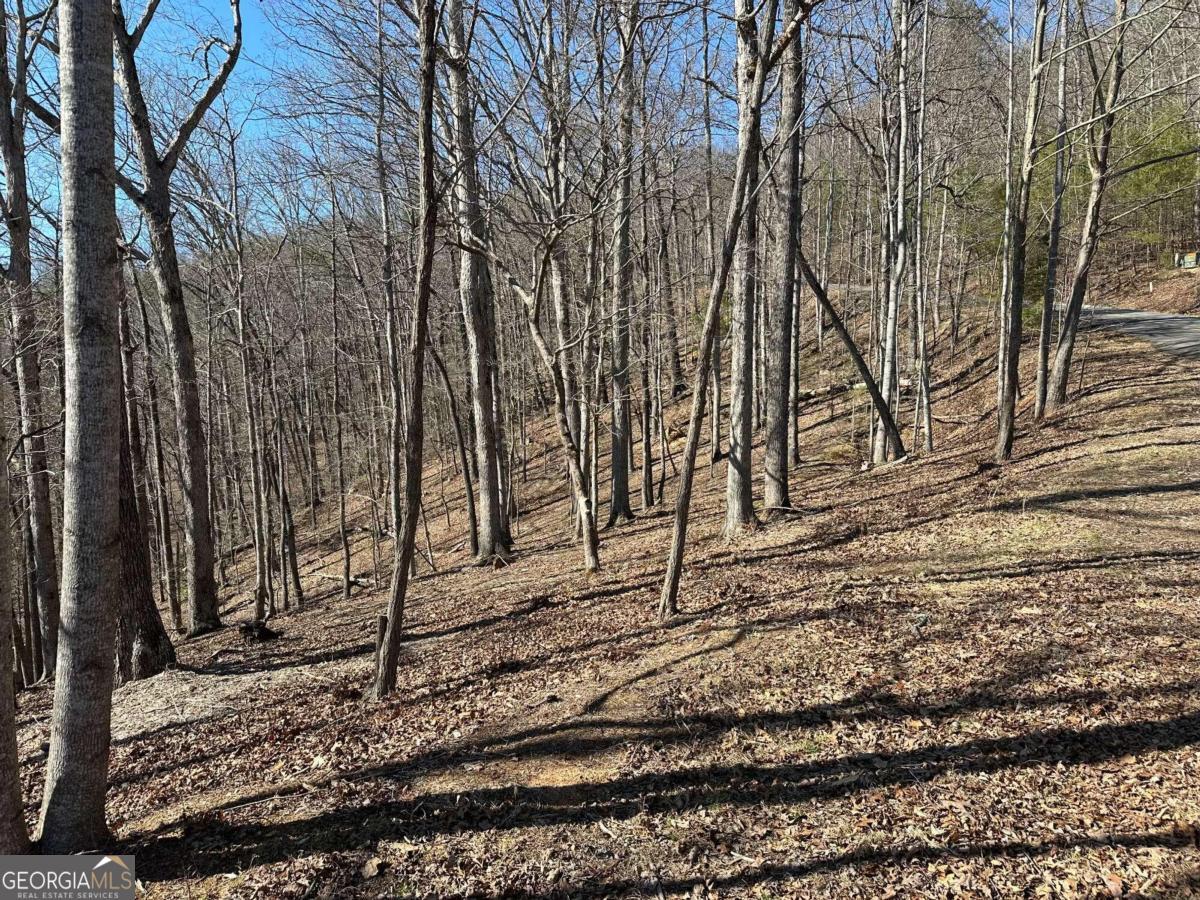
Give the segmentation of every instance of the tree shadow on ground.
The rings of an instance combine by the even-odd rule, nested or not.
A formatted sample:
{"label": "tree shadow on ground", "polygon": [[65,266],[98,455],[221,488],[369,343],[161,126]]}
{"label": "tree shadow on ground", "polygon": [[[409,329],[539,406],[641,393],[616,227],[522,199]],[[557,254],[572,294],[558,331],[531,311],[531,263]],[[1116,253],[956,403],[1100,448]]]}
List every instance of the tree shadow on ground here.
{"label": "tree shadow on ground", "polygon": [[[231,824],[211,816],[200,825],[201,841],[192,840],[197,831],[186,826],[180,836],[148,837],[126,848],[138,854],[141,871],[152,879],[200,877],[289,858],[302,846],[305,853],[345,851],[385,839],[419,839],[440,835],[530,827],[579,826],[603,820],[626,820],[644,813],[676,813],[704,808],[826,801],[885,786],[921,784],[954,774],[992,775],[1026,767],[1092,765],[1151,750],[1164,752],[1200,743],[1200,712],[1193,711],[1162,719],[1103,724],[1084,728],[1045,728],[999,737],[983,737],[892,752],[856,753],[789,764],[722,764],[627,775],[599,783],[583,782],[553,786],[496,785],[472,790],[450,790],[403,796],[415,772],[408,766],[378,769],[353,775],[355,781],[373,780],[379,793],[394,797],[351,808],[343,807],[272,826]],[[750,715],[737,722],[740,728],[812,727],[830,714],[818,706],[775,715]],[[625,741],[664,740],[664,726],[685,732],[689,741],[710,724],[703,718],[652,721],[625,734]],[[586,736],[567,736],[548,744],[510,748],[519,759],[550,751],[560,756],[594,752]],[[1191,692],[1197,685],[1193,682],[1162,687],[1167,692]],[[994,700],[986,690],[963,702],[982,705]],[[241,796],[229,806],[242,806],[248,800]]]}
{"label": "tree shadow on ground", "polygon": [[[793,881],[825,872],[854,867],[920,864],[946,859],[973,860],[1037,857],[1060,851],[1097,849],[1109,847],[1130,850],[1146,848],[1183,849],[1191,845],[1188,836],[1171,829],[1150,832],[1109,834],[1101,836],[1063,836],[1043,841],[1022,841],[963,843],[955,845],[903,844],[889,846],[867,845],[845,852],[789,863],[763,863],[749,866],[738,873],[713,877],[705,875],[682,877],[638,877],[570,887],[549,887],[544,890],[505,891],[502,896],[508,900],[536,900],[560,897],[583,898],[615,897],[632,895],[663,896],[688,896],[697,888],[715,892]],[[1182,879],[1175,886],[1200,885],[1199,878],[1192,882]]]}

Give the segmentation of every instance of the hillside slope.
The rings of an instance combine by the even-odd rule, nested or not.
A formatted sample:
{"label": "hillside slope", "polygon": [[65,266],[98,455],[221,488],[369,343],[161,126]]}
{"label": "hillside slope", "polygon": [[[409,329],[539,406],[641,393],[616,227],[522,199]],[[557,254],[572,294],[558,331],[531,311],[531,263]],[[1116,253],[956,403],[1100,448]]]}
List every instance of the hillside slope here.
{"label": "hillside slope", "polygon": [[[988,347],[942,364],[957,376],[937,388],[938,452],[862,475],[848,434],[864,420],[856,393],[817,400],[806,407],[795,514],[728,545],[718,540],[724,466],[701,472],[679,620],[664,629],[653,620],[671,521],[660,509],[603,536],[601,574],[583,577],[548,433],[549,464],[530,463],[514,564],[497,570],[466,567],[455,483],[447,481],[445,510],[435,471],[427,490],[435,572],[419,568],[397,695],[383,705],[363,701],[382,592],[362,587],[344,604],[336,581],[340,552],[331,525],[304,536],[306,610],[274,620],[280,640],[245,644],[234,628],[181,646],[181,669],[117,691],[110,816],[152,896],[589,896],[1004,897],[1179,896],[1197,889],[1200,784],[1200,366],[1163,357],[1134,341],[1096,333],[1087,339],[1080,400],[1034,432],[1025,419],[1012,465],[990,466],[992,364]],[[35,805],[48,706],[45,691],[21,698],[22,743],[27,797]],[[369,580],[369,536],[357,530],[355,571]],[[244,590],[225,603],[230,621],[250,615]]]}

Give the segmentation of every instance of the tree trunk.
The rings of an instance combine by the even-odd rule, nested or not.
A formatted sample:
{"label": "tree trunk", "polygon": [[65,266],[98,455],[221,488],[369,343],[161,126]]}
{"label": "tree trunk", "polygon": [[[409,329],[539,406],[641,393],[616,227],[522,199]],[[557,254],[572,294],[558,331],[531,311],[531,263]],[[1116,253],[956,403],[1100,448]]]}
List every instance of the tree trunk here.
{"label": "tree trunk", "polygon": [[61,136],[61,214],[63,234],[63,271],[65,402],[65,455],[62,602],[62,624],[41,821],[41,850],[51,853],[68,853],[100,848],[109,838],[104,809],[108,773],[114,629],[119,587],[119,466],[111,465],[120,452],[121,383],[117,296],[118,265],[115,190],[112,42],[112,7],[101,0],[60,0],[58,14],[60,50]]}
{"label": "tree trunk", "polygon": [[[706,402],[706,391],[715,337],[720,324],[721,303],[731,268],[749,192],[758,188],[750,184],[752,165],[756,171],[759,140],[754,136],[759,132],[763,94],[768,67],[762,56],[752,0],[737,0],[739,59],[756,61],[750,93],[745,97],[747,117],[743,118],[739,109],[739,134],[735,173],[725,224],[720,262],[714,269],[698,354],[687,440],[680,470],[680,482],[676,503],[671,548],[659,606],[659,618],[665,622],[675,615],[685,547],[695,466]],[[776,0],[767,0],[763,14],[768,44],[777,10]]]}
{"label": "tree trunk", "polygon": [[1034,415],[1039,422],[1043,417],[1046,408],[1049,374],[1049,357],[1057,292],[1063,198],[1065,193],[1067,168],[1066,139],[1066,97],[1068,28],[1065,19],[1067,7],[1064,2],[1060,14],[1058,52],[1059,56],[1057,102],[1058,116],[1055,141],[1055,167],[1053,188],[1054,192],[1048,234],[1047,271],[1040,319]]}
{"label": "tree trunk", "polygon": [[[882,333],[882,358],[880,388],[891,412],[895,412],[894,400],[898,390],[898,335],[899,311],[905,287],[909,237],[907,204],[909,139],[908,134],[909,119],[908,100],[908,60],[909,0],[894,0],[892,7],[897,44],[897,135],[892,145],[894,153],[894,195],[890,211],[887,296],[881,321]],[[899,455],[899,449],[887,444],[888,429],[881,429],[876,433],[872,462],[879,463]]]}
{"label": "tree trunk", "polygon": [[[460,258],[459,288],[468,348],[468,363],[474,424],[476,472],[479,492],[476,558],[482,565],[507,556],[508,544],[504,523],[494,403],[494,385],[498,378],[496,342],[489,312],[493,303],[492,282],[486,258],[465,251]],[[475,244],[487,244],[487,226],[482,214],[474,132],[475,126],[474,102],[468,77],[467,60],[469,49],[465,32],[462,0],[450,0],[447,4],[447,80],[453,112],[454,145],[459,157],[454,188],[454,202],[458,229]]]}
{"label": "tree trunk", "polygon": [[756,521],[753,505],[751,468],[752,452],[755,314],[756,310],[758,233],[757,221],[759,164],[761,154],[760,103],[755,100],[758,69],[761,65],[755,41],[744,36],[742,32],[755,29],[755,22],[739,24],[737,69],[739,120],[739,146],[744,139],[748,145],[745,177],[747,194],[734,265],[734,293],[732,307],[730,393],[730,445],[727,461],[725,538],[731,539]]}
{"label": "tree trunk", "polygon": [[40,666],[47,676],[53,678],[59,628],[59,593],[57,561],[53,529],[49,471],[43,425],[41,373],[35,310],[38,304],[32,290],[31,233],[32,227],[26,165],[25,106],[27,62],[22,56],[27,52],[26,17],[18,17],[16,64],[9,70],[8,15],[0,10],[0,70],[6,90],[0,105],[0,144],[5,168],[5,219],[9,245],[9,262],[3,274],[10,290],[12,334],[20,426],[24,435],[23,446],[34,551],[34,583],[43,652]]}
{"label": "tree trunk", "polygon": [[[411,387],[407,394],[404,443],[405,475],[403,517],[395,523],[394,562],[386,628],[382,641],[375,691],[377,698],[387,697],[394,690],[404,621],[404,610],[420,510],[423,467],[424,422],[423,403],[427,316],[432,284],[433,255],[435,250],[437,206],[434,166],[433,123],[433,100],[435,76],[437,5],[433,0],[421,0],[419,21],[421,62],[420,77],[419,161],[420,171],[420,238],[410,354]],[[393,397],[393,442],[400,442],[400,398]]]}
{"label": "tree trunk", "polygon": [[630,313],[632,302],[631,218],[632,214],[633,130],[635,82],[633,68],[639,7],[638,0],[624,0],[619,15],[621,59],[618,77],[620,99],[618,133],[619,161],[617,202],[614,221],[612,380],[611,489],[608,527],[634,519],[629,497],[629,465],[631,446],[630,377]]}
{"label": "tree trunk", "polygon": [[134,389],[132,363],[133,349],[127,335],[123,302],[120,314],[120,329],[123,360],[122,369],[125,397],[125,416],[121,418],[120,497],[121,588],[116,637],[116,670],[118,684],[154,676],[176,663],[176,655],[154,600],[152,575],[148,546],[149,536],[144,516],[147,506],[146,498],[139,500],[134,468],[134,447],[141,441],[137,433],[136,393]]}
{"label": "tree trunk", "polygon": [[[1117,106],[1124,74],[1124,40],[1128,25],[1127,0],[1116,0],[1114,45],[1107,69],[1108,79],[1103,91],[1097,90],[1093,111],[1097,114],[1088,134],[1088,160],[1091,182],[1086,210],[1081,225],[1081,236],[1069,298],[1061,325],[1048,394],[1048,408],[1054,408],[1066,402],[1071,361],[1083,303],[1086,296],[1090,269],[1099,240],[1101,210],[1109,173],[1109,156]],[[1083,45],[1088,54],[1095,52],[1090,41]]]}
{"label": "tree trunk", "polygon": [[1040,111],[1044,67],[1044,42],[1048,0],[1035,0],[1035,17],[1030,54],[1029,80],[1026,104],[1026,116],[1021,149],[1021,166],[1013,210],[1008,261],[1007,293],[1004,306],[1008,319],[1002,356],[1004,367],[1001,377],[1001,402],[998,413],[997,460],[1003,462],[1010,460],[1015,434],[1016,399],[1018,385],[1023,303],[1026,273],[1028,218],[1034,166],[1037,156],[1036,133]]}
{"label": "tree trunk", "polygon": [[[9,528],[0,529],[0,855],[22,854],[28,852],[29,842],[24,817],[14,713],[16,706],[13,690],[13,636],[17,634],[14,611],[12,552]],[[0,508],[7,520],[10,508],[8,471],[0,468]],[[0,448],[6,451],[5,442],[0,442]]]}
{"label": "tree trunk", "polygon": [[[801,42],[796,39],[788,49],[784,61],[779,132],[784,142],[779,207],[779,234],[778,285],[769,294],[767,325],[765,414],[764,505],[768,516],[791,507],[789,488],[789,437],[793,324],[796,303],[795,248],[800,236],[800,153],[803,98],[803,63]],[[783,17],[790,20],[798,7],[798,0],[785,0]]]}

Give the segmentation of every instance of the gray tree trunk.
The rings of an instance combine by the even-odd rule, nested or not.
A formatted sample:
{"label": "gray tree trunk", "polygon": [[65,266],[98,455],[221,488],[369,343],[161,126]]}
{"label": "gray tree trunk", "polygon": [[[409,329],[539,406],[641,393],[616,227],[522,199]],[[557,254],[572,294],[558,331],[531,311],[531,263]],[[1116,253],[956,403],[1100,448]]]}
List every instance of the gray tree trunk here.
{"label": "gray tree trunk", "polygon": [[[802,43],[796,39],[788,49],[784,59],[779,133],[784,141],[779,207],[778,286],[769,293],[767,315],[765,417],[764,502],[767,516],[791,507],[789,488],[789,435],[793,327],[796,291],[796,245],[800,237],[800,130],[803,101],[803,72]],[[798,0],[785,0],[784,19],[790,18],[798,7]]]}
{"label": "gray tree trunk", "polygon": [[5,170],[5,221],[9,242],[9,262],[2,275],[10,288],[12,332],[20,422],[24,437],[23,445],[34,553],[34,587],[41,633],[42,657],[39,664],[47,677],[53,678],[59,627],[59,591],[56,549],[54,539],[47,454],[43,428],[40,360],[36,332],[36,301],[32,288],[31,235],[32,227],[27,177],[25,128],[28,55],[31,51],[25,16],[17,17],[15,60],[10,71],[7,13],[0,9],[0,131],[0,148]]}
{"label": "gray tree trunk", "polygon": [[[374,693],[379,699],[390,695],[395,688],[397,667],[403,632],[406,595],[412,564],[417,524],[421,506],[424,436],[424,376],[428,310],[431,291],[437,220],[437,202],[434,170],[433,117],[437,21],[438,17],[436,0],[421,0],[419,20],[421,64],[418,150],[420,173],[420,242],[418,250],[417,275],[409,359],[411,379],[404,419],[405,432],[403,442],[405,469],[403,507],[395,524],[394,561],[386,627],[379,652]],[[401,413],[400,400],[397,395],[393,400],[393,443],[400,444]]]}
{"label": "gray tree trunk", "polygon": [[1053,188],[1054,192],[1048,229],[1047,271],[1040,320],[1034,414],[1036,420],[1042,420],[1046,408],[1049,374],[1049,359],[1057,292],[1063,200],[1065,194],[1067,167],[1066,138],[1066,97],[1068,28],[1065,19],[1067,7],[1065,3],[1061,5],[1058,48],[1057,122],[1055,142],[1055,167]]}
{"label": "gray tree trunk", "polygon": [[59,75],[61,102],[61,214],[63,237],[63,322],[65,443],[62,605],[62,625],[40,830],[42,851],[66,854],[100,847],[109,839],[104,810],[108,775],[114,627],[119,591],[119,467],[112,464],[120,452],[121,381],[117,292],[118,266],[115,197],[112,7],[104,0],[60,0],[58,11]]}
{"label": "gray tree trunk", "polygon": [[[459,288],[467,340],[479,501],[477,509],[477,560],[485,564],[505,556],[508,548],[503,514],[493,392],[498,370],[495,339],[489,313],[493,302],[491,277],[485,257],[465,251],[460,258]],[[475,108],[468,77],[468,45],[465,31],[462,0],[450,0],[447,4],[447,78],[453,112],[454,146],[459,158],[454,188],[454,206],[458,220],[457,227],[469,235],[470,242],[481,245],[487,242],[486,223],[482,215],[475,143]]]}
{"label": "gray tree trunk", "polygon": [[1044,53],[1047,0],[1036,0],[1034,25],[1030,53],[1029,78],[1021,152],[1021,165],[1013,208],[1008,259],[1007,295],[1004,299],[1004,309],[1007,316],[1006,339],[1002,347],[1001,400],[998,413],[997,460],[1003,463],[1011,457],[1015,434],[1016,400],[1018,385],[1023,303],[1026,274],[1028,219],[1034,167],[1037,155],[1036,132],[1040,113],[1042,86],[1044,82]]}
{"label": "gray tree trunk", "polygon": [[[700,341],[686,445],[680,467],[680,482],[677,496],[670,553],[659,604],[659,618],[665,622],[676,614],[678,607],[678,591],[681,578],[696,460],[705,410],[707,381],[709,377],[714,343],[720,324],[721,303],[726,287],[750,190],[758,189],[750,177],[752,162],[756,171],[763,95],[767,73],[770,67],[763,58],[752,0],[737,0],[739,66],[743,59],[756,61],[751,89],[745,100],[749,115],[743,117],[739,108],[739,137],[734,180],[726,217],[720,262],[714,268]],[[765,43],[770,44],[777,7],[777,0],[767,0],[763,11]],[[801,13],[791,20],[798,27],[810,7],[802,7]]]}
{"label": "gray tree trunk", "polygon": [[[1087,133],[1087,156],[1091,180],[1087,205],[1081,225],[1081,235],[1069,297],[1060,329],[1053,370],[1050,380],[1047,404],[1052,409],[1066,402],[1071,362],[1083,303],[1086,296],[1091,264],[1099,241],[1101,209],[1109,178],[1109,158],[1116,112],[1124,75],[1124,41],[1128,25],[1128,0],[1116,0],[1114,17],[1116,24],[1111,58],[1107,64],[1107,81],[1103,90],[1097,89],[1093,96],[1093,122]],[[1095,53],[1091,40],[1084,43],[1085,52]],[[1098,69],[1097,61],[1092,59],[1093,69]]]}
{"label": "gray tree trunk", "polygon": [[752,15],[748,21],[740,21],[737,61],[739,144],[744,140],[748,143],[745,177],[747,194],[733,270],[734,290],[732,309],[730,387],[730,445],[727,460],[725,538],[731,539],[756,521],[753,505],[751,472],[754,374],[753,369],[757,281],[756,274],[758,243],[757,208],[759,165],[761,153],[761,101],[756,101],[757,73],[761,63],[757,46],[757,26]]}
{"label": "gray tree trunk", "polygon": [[[134,139],[134,147],[144,182],[140,190],[122,181],[122,186],[141,210],[147,224],[152,251],[151,268],[157,287],[173,382],[182,485],[187,583],[191,634],[201,634],[221,626],[214,568],[213,540],[210,511],[207,443],[202,416],[193,336],[186,307],[173,227],[171,177],[192,134],[224,86],[239,57],[242,39],[239,0],[231,0],[234,36],[231,44],[222,43],[227,55],[203,94],[175,131],[166,149],[160,153],[140,80],[135,54],[149,19],[145,17],[132,35],[128,30],[121,2],[113,3],[119,81]],[[152,4],[148,11],[151,17],[156,6]]]}
{"label": "gray tree trunk", "polygon": [[143,493],[140,498],[134,463],[136,449],[140,444],[132,363],[133,349],[128,337],[122,301],[120,328],[123,361],[122,376],[124,386],[125,414],[121,420],[120,493],[121,591],[116,636],[116,669],[118,684],[150,677],[175,664],[176,656],[154,600],[146,517],[149,505]]}
{"label": "gray tree trunk", "polygon": [[634,519],[629,496],[629,478],[631,442],[630,351],[630,311],[632,303],[631,219],[632,213],[633,126],[635,82],[633,68],[639,8],[638,0],[624,0],[618,17],[622,52],[618,76],[620,101],[618,130],[619,162],[617,201],[614,223],[612,378],[611,483],[609,527]]}
{"label": "gray tree trunk", "polygon": [[[29,842],[24,818],[15,724],[15,699],[13,693],[13,660],[14,610],[12,552],[9,528],[0,529],[0,855],[27,853]],[[0,469],[0,506],[6,521],[10,507],[8,471]],[[0,440],[0,450],[7,457],[7,443]]]}

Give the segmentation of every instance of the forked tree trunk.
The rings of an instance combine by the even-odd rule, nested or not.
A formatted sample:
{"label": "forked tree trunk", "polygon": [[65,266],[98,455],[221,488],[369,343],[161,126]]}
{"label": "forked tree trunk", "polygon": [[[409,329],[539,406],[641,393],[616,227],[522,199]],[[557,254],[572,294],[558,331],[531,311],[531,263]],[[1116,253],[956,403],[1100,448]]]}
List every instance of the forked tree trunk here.
{"label": "forked tree trunk", "polygon": [[61,138],[61,213],[63,236],[63,319],[65,450],[62,604],[62,626],[41,819],[41,850],[51,853],[67,853],[99,848],[108,841],[105,810],[109,752],[114,626],[119,594],[119,466],[111,465],[120,452],[121,380],[117,293],[118,266],[115,190],[112,42],[112,6],[104,0],[60,0],[58,14],[60,50]]}
{"label": "forked tree trunk", "polygon": [[[1101,210],[1109,178],[1109,157],[1117,108],[1124,74],[1124,42],[1128,24],[1128,0],[1116,0],[1114,45],[1107,66],[1108,79],[1103,90],[1097,87],[1093,109],[1096,119],[1088,130],[1088,160],[1091,182],[1087,204],[1081,226],[1081,235],[1069,297],[1060,329],[1054,365],[1049,385],[1047,404],[1052,409],[1065,403],[1075,341],[1087,288],[1091,266],[1099,240]],[[1089,40],[1083,46],[1090,55],[1096,51]]]}
{"label": "forked tree trunk", "polygon": [[1004,299],[1007,318],[1006,340],[1002,348],[1001,401],[998,413],[997,460],[1003,463],[1011,457],[1015,433],[1016,399],[1018,385],[1023,303],[1026,273],[1028,218],[1034,166],[1037,156],[1036,133],[1040,111],[1044,68],[1044,44],[1048,0],[1036,0],[1035,17],[1030,54],[1028,94],[1026,101],[1026,117],[1021,150],[1021,166],[1013,210],[1008,261],[1007,295]]}
{"label": "forked tree trunk", "polygon": [[1049,372],[1049,359],[1057,292],[1063,200],[1065,193],[1067,166],[1066,139],[1066,113],[1067,47],[1068,31],[1065,19],[1067,7],[1065,2],[1060,6],[1059,38],[1057,51],[1059,55],[1057,97],[1058,115],[1055,142],[1055,166],[1053,188],[1054,192],[1048,231],[1047,269],[1040,320],[1034,412],[1035,421],[1044,417],[1047,399]]}

